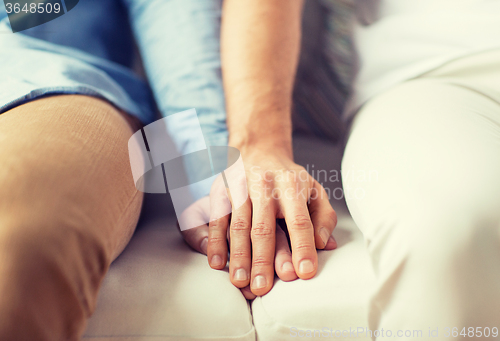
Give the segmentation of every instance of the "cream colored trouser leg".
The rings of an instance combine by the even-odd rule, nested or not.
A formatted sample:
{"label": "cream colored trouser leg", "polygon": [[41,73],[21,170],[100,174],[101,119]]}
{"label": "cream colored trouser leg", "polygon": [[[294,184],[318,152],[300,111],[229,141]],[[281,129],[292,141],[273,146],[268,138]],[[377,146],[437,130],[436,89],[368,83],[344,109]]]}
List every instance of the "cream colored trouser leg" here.
{"label": "cream colored trouser leg", "polygon": [[[448,84],[437,78],[427,78],[407,82],[375,98],[363,108],[356,119],[346,149],[342,166],[344,184],[348,206],[355,221],[365,236],[378,282],[370,307],[370,330],[391,330],[393,339],[399,329],[410,340],[441,340],[456,327],[455,340],[469,340],[471,335],[479,335],[477,327],[489,327],[490,337],[485,339],[492,340],[491,332],[493,327],[500,328],[500,103],[489,97],[463,86]],[[438,338],[428,336],[439,327]],[[459,335],[464,327],[468,336]],[[422,330],[421,337],[415,331]]]}
{"label": "cream colored trouser leg", "polygon": [[142,194],[135,189],[128,159],[127,142],[133,131],[122,115],[114,107],[98,99],[82,96],[56,96],[30,102],[0,115],[0,341],[44,341],[77,340],[84,331],[86,320],[94,310],[99,286],[111,262],[125,246],[135,228],[142,201]]}

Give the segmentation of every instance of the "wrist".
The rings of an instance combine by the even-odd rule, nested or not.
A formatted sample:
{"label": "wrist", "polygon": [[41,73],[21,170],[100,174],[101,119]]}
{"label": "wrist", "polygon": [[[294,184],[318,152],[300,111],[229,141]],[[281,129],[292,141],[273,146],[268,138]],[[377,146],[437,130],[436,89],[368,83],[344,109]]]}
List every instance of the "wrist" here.
{"label": "wrist", "polygon": [[292,139],[291,134],[289,135],[282,134],[271,136],[263,136],[261,133],[256,136],[249,134],[230,134],[229,139],[229,145],[238,149],[245,158],[253,155],[267,155],[271,154],[293,159]]}
{"label": "wrist", "polygon": [[291,111],[287,106],[281,108],[268,106],[264,108],[248,108],[244,105],[238,112],[238,116],[230,114],[235,111],[228,111],[228,119],[229,145],[239,149],[243,155],[247,155],[257,153],[272,154],[285,156],[291,159],[293,158],[292,141],[292,134]]}

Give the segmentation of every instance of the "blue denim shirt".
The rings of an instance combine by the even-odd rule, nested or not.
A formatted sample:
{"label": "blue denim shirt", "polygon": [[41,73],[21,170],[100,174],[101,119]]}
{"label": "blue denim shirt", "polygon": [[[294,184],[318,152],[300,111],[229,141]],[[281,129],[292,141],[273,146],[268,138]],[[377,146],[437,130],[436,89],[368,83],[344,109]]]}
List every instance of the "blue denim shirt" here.
{"label": "blue denim shirt", "polygon": [[[3,2],[0,3],[0,113],[20,104],[46,95],[66,93],[91,95],[103,98],[138,118],[146,125],[155,119],[155,105],[164,117],[192,108],[196,109],[199,118],[169,120],[168,130],[180,154],[185,154],[198,139],[191,134],[199,123],[207,146],[227,146],[226,114],[221,76],[220,51],[220,32],[221,0],[81,0],[75,8],[55,20],[19,33],[12,33]],[[133,71],[134,44],[132,34],[137,42],[149,84]],[[194,196],[198,198],[209,193],[209,184],[205,183],[193,187]],[[188,174],[197,170],[192,167],[188,167]]]}

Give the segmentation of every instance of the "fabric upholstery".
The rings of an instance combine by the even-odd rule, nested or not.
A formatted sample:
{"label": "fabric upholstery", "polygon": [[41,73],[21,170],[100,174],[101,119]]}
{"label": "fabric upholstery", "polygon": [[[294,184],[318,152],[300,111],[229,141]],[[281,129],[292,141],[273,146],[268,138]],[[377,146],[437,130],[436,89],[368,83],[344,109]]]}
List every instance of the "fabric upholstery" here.
{"label": "fabric upholstery", "polygon": [[[89,322],[85,337],[90,340],[136,341],[141,340],[290,340],[290,326],[304,330],[327,328],[342,330],[367,326],[367,304],[373,277],[361,234],[350,217],[341,198],[331,200],[339,216],[338,226],[334,233],[339,245],[337,250],[320,252],[320,270],[317,277],[308,281],[298,280],[287,283],[277,280],[273,289],[264,297],[255,299],[250,307],[239,290],[230,283],[227,271],[217,271],[210,268],[204,255],[196,253],[185,244],[175,226],[176,222],[168,195],[147,195],[143,215],[137,231],[125,251],[112,265],[101,290],[96,311]],[[294,147],[297,161],[306,167],[317,177],[317,170],[339,170],[341,148],[321,140],[295,138]],[[325,182],[318,179],[332,194],[335,188],[340,188],[340,182],[334,181]]]}

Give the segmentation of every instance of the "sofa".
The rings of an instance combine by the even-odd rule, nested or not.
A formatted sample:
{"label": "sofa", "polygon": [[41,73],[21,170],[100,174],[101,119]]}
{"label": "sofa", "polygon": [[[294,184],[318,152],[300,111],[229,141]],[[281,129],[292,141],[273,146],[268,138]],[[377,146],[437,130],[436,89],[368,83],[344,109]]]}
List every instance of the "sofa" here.
{"label": "sofa", "polygon": [[135,234],[126,249],[113,263],[102,285],[96,310],[89,321],[83,340],[102,341],[239,340],[253,340],[266,341],[289,340],[311,335],[341,339],[349,339],[355,336],[361,340],[370,340],[370,335],[366,333],[370,290],[373,286],[374,276],[362,235],[351,218],[340,193],[341,184],[331,177],[331,181],[324,182],[326,176],[317,170],[326,170],[331,173],[339,170],[342,149],[340,144],[335,144],[305,136],[297,136],[294,140],[294,149],[297,162],[308,168],[332,193],[332,204],[338,215],[338,224],[333,234],[338,243],[338,249],[331,251],[319,251],[319,270],[317,276],[310,280],[296,280],[292,282],[283,282],[276,278],[273,289],[266,295],[247,302],[239,290],[230,283],[228,272],[214,270],[209,267],[206,256],[193,251],[183,240],[177,228],[175,214],[168,194],[147,194],[139,224]]}

